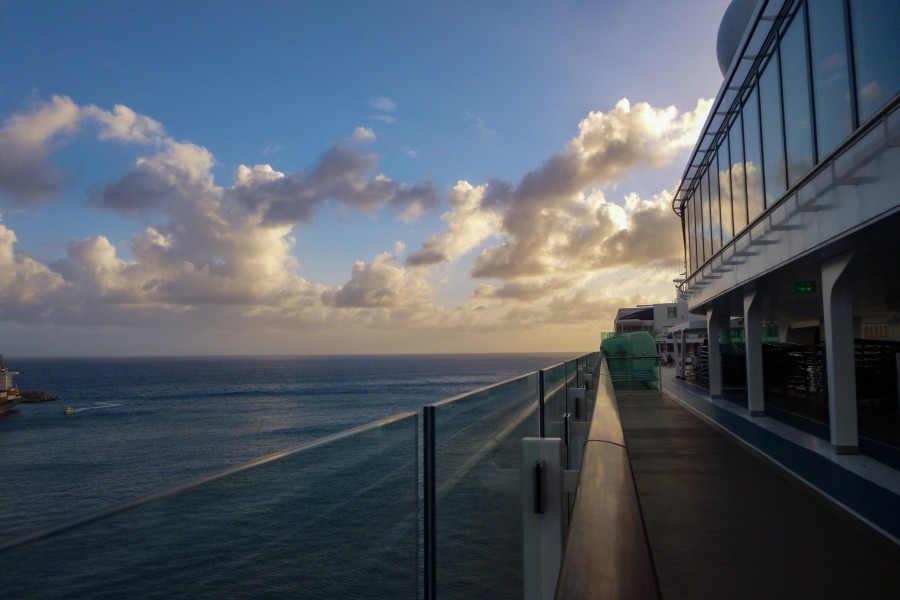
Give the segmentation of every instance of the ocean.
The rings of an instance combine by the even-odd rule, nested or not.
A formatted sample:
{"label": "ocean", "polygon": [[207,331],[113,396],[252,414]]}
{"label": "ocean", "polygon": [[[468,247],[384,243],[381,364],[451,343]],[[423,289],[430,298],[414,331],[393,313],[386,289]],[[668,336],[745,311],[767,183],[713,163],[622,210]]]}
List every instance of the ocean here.
{"label": "ocean", "polygon": [[[45,390],[60,397],[58,401],[35,404],[22,404],[0,419],[0,541],[68,520],[79,514],[136,497],[335,432],[409,410],[419,411],[424,405],[574,358],[576,353],[532,354],[141,358],[7,358],[7,367],[21,373],[15,380],[21,390]],[[75,408],[74,415],[63,415],[65,406]]]}

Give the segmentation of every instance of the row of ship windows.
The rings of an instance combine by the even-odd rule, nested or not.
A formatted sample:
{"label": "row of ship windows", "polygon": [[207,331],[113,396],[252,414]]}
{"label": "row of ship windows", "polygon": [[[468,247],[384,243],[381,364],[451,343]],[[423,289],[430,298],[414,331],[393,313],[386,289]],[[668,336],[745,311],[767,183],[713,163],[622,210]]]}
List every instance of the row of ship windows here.
{"label": "row of ship windows", "polygon": [[799,0],[791,6],[770,45],[763,51],[766,57],[749,77],[739,108],[732,111],[729,124],[708,153],[704,167],[683,211],[687,260],[691,273],[714,255],[852,133],[900,91],[900,0]]}

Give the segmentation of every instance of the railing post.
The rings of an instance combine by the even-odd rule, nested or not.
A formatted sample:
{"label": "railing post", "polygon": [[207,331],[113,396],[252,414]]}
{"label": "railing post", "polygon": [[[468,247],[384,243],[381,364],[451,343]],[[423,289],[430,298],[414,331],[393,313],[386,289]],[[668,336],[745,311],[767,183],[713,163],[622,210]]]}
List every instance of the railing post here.
{"label": "railing post", "polygon": [[522,483],[523,551],[524,600],[548,600],[554,597],[562,556],[563,530],[563,504],[561,442],[560,438],[523,438]]}
{"label": "railing post", "polygon": [[574,401],[574,411],[570,412],[567,427],[567,438],[566,442],[568,454],[567,468],[580,468],[583,454],[583,445],[587,436],[588,423],[586,395],[584,388],[568,388]]}
{"label": "railing post", "polygon": [[587,420],[586,392],[585,388],[578,387],[578,388],[570,388],[571,396],[575,401],[574,408],[574,416],[576,420],[581,421]]}
{"label": "railing post", "polygon": [[423,412],[423,470],[424,492],[423,538],[424,570],[424,600],[436,600],[436,504],[435,441],[435,406],[425,406]]}

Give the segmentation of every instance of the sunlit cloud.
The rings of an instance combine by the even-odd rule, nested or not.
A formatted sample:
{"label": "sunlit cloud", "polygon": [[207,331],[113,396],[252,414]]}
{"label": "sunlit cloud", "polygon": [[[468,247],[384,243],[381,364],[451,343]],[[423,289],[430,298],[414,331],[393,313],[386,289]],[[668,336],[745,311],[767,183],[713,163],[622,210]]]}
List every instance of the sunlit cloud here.
{"label": "sunlit cloud", "polygon": [[[702,99],[694,111],[680,113],[673,107],[658,110],[643,102],[634,106],[624,99],[609,113],[593,112],[579,124],[579,135],[568,143],[563,151],[548,158],[540,167],[526,174],[517,185],[495,180],[477,187],[462,181],[456,188],[468,190],[468,202],[457,202],[443,219],[449,224],[445,231],[432,237],[407,259],[410,264],[434,264],[451,260],[478,247],[488,239],[498,240],[478,253],[472,272],[473,277],[512,281],[524,278],[558,277],[564,274],[585,273],[627,265],[677,267],[681,259],[679,225],[667,210],[671,195],[664,191],[648,201],[630,195],[623,205],[608,200],[603,191],[636,169],[663,165],[691,147],[709,110],[710,102]],[[648,235],[653,236],[655,244],[642,243]]]}
{"label": "sunlit cloud", "polygon": [[501,213],[484,207],[484,200],[488,185],[475,187],[464,180],[456,184],[451,192],[450,198],[451,210],[441,216],[447,224],[447,229],[439,234],[432,235],[420,250],[407,258],[407,263],[413,266],[430,265],[446,262],[452,262],[476,248],[489,237],[497,233],[502,221]]}
{"label": "sunlit cloud", "polygon": [[65,284],[63,277],[40,262],[26,255],[14,252],[16,234],[0,223],[0,270],[3,274],[4,283],[0,288],[0,307],[26,308],[30,310],[41,305],[47,297],[58,292]]}
{"label": "sunlit cloud", "polygon": [[338,289],[326,291],[323,295],[323,303],[340,307],[369,308],[421,307],[428,305],[431,299],[431,288],[419,274],[404,268],[401,262],[397,260],[397,255],[386,252],[379,255],[370,263],[359,261],[353,266],[350,280]]}
{"label": "sunlit cloud", "polygon": [[362,143],[375,141],[376,136],[373,130],[370,128],[359,126],[355,128],[352,138],[355,142]]}
{"label": "sunlit cloud", "polygon": [[149,117],[138,114],[126,106],[116,105],[111,113],[94,106],[87,106],[82,109],[82,114],[86,117],[94,120],[100,124],[101,128],[98,136],[100,140],[110,140],[148,145],[152,144],[157,145],[164,143],[167,139],[164,129],[159,122]]}
{"label": "sunlit cloud", "polygon": [[[637,170],[666,164],[690,147],[710,105],[703,100],[689,113],[621,101],[611,112],[591,112],[565,147],[514,183],[496,179],[474,184],[461,178],[447,193],[428,180],[398,182],[379,170],[379,156],[362,150],[377,138],[372,128],[357,126],[350,137],[334,142],[305,170],[276,169],[270,164],[240,164],[226,183],[215,181],[219,165],[210,149],[169,136],[161,123],[119,104],[109,111],[59,96],[9,118],[0,129],[0,194],[18,206],[57,199],[69,178],[53,164],[54,151],[82,136],[107,144],[136,146],[141,155],[117,178],[91,186],[87,199],[91,206],[132,219],[137,227],[128,239],[114,239],[107,231],[65,243],[65,256],[45,262],[18,250],[15,231],[0,224],[0,269],[13,284],[0,287],[0,320],[73,326],[114,325],[123,327],[190,324],[230,330],[252,325],[281,331],[379,329],[451,332],[510,330],[530,324],[537,327],[583,323],[624,303],[655,298],[600,293],[595,284],[598,274],[624,268],[643,281],[664,281],[682,260],[680,225],[670,210],[671,193],[665,190],[647,199],[629,193],[610,198],[615,183]],[[379,249],[347,268],[344,284],[324,285],[301,277],[301,261],[316,261],[316,255],[298,256],[296,236],[315,224],[316,214],[336,208],[370,214],[387,213],[404,222],[416,221],[443,202],[442,226],[409,254],[401,242],[391,250]],[[467,284],[456,306],[441,300],[448,285]],[[396,111],[396,102],[384,97],[372,99],[371,106],[381,111]],[[466,114],[471,126],[488,131],[477,117]],[[470,272],[450,278],[448,273],[464,264]],[[264,148],[264,155],[281,150],[278,144]]]}

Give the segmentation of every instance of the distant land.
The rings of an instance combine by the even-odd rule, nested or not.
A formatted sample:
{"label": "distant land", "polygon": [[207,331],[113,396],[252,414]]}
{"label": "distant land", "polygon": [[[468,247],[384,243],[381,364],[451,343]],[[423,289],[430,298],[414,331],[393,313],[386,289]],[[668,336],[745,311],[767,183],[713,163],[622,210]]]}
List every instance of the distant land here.
{"label": "distant land", "polygon": [[38,403],[50,401],[55,401],[59,400],[59,397],[41,389],[40,391],[20,391],[21,403]]}

